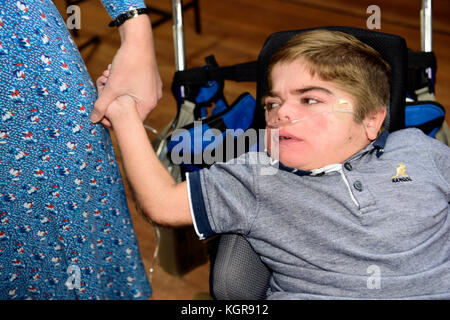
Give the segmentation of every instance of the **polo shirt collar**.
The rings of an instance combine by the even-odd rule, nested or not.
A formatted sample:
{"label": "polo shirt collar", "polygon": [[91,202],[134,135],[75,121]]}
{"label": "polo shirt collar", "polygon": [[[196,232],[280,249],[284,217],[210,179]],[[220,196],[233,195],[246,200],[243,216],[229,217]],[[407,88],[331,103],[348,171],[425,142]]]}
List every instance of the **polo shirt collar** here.
{"label": "polo shirt collar", "polygon": [[288,167],[284,165],[280,162],[278,160],[279,164],[279,169],[283,170],[284,171],[290,172],[300,176],[311,175],[312,173],[312,171],[306,171],[299,169]]}
{"label": "polo shirt collar", "polygon": [[389,133],[386,129],[371,145],[373,146],[372,153],[375,149],[376,151],[376,155],[378,159],[384,152],[384,150]]}

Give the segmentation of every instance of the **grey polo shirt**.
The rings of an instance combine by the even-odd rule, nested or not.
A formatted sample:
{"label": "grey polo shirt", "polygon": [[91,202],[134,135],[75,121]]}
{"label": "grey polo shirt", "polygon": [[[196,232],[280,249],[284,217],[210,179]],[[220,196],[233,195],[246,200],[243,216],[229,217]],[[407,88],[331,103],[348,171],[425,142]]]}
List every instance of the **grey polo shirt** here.
{"label": "grey polo shirt", "polygon": [[269,299],[415,299],[450,298],[450,225],[449,212],[450,190],[450,148],[415,129],[406,129],[389,134],[385,133],[374,142],[341,165],[332,165],[313,172],[295,170],[273,162],[263,153],[249,153],[227,163],[217,163],[210,168],[189,174],[187,178],[191,209],[195,228],[201,239],[217,233],[239,233],[245,236],[273,273],[268,294]]}

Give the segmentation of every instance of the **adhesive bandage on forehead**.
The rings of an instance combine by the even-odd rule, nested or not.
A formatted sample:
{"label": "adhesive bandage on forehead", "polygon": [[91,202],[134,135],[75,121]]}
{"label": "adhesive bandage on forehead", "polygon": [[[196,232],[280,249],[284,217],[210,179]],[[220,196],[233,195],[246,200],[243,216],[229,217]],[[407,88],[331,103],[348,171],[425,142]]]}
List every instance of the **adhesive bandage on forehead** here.
{"label": "adhesive bandage on forehead", "polygon": [[284,118],[280,116],[279,112],[281,108],[282,104],[271,104],[270,106],[266,105],[265,107],[266,111],[265,113],[267,126],[269,128],[280,128],[278,127],[293,125],[312,118],[320,115],[329,114],[345,113],[350,114],[354,114],[354,112],[351,103],[344,99],[338,99],[336,103],[332,104],[322,104],[314,105],[304,108],[302,113],[305,116],[298,118],[294,119]]}

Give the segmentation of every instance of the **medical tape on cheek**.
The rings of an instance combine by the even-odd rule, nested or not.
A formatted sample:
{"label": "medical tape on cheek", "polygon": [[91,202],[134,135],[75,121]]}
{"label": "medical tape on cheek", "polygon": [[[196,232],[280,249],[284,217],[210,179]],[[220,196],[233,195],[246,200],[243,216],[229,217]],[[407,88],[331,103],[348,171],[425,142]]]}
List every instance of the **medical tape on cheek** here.
{"label": "medical tape on cheek", "polygon": [[345,114],[354,114],[353,109],[351,105],[347,100],[343,99],[339,99],[337,103],[333,106],[333,110],[330,112],[336,114],[336,117],[340,118],[339,117],[338,113]]}

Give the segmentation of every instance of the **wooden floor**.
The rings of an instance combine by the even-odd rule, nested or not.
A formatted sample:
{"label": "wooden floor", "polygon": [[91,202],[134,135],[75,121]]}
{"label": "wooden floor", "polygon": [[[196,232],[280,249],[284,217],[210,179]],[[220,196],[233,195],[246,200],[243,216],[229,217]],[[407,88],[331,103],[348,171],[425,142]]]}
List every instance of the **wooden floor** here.
{"label": "wooden floor", "polygon": [[[193,10],[189,10],[184,13],[187,67],[203,66],[205,56],[214,54],[220,66],[255,60],[267,36],[274,32],[278,31],[328,25],[341,25],[366,28],[366,8],[375,1],[369,0],[200,0],[202,34],[195,34]],[[101,37],[101,43],[92,53],[90,48],[83,50],[82,54],[92,78],[96,79],[111,61],[120,43],[117,33],[107,27],[109,18],[99,1],[90,0],[81,4],[81,24],[80,37],[76,40],[79,44],[95,34]],[[172,119],[176,111],[175,102],[170,92],[170,88],[174,70],[174,56],[171,21],[154,29],[157,59],[164,86],[164,95],[155,111],[147,118],[146,123],[159,130]],[[450,24],[447,19],[450,15],[450,7],[447,0],[434,1],[434,48],[438,63],[436,97],[445,107],[447,111],[446,121],[450,124]],[[381,31],[400,35],[405,38],[409,47],[415,50],[420,50],[419,12],[421,1],[399,0],[381,0],[376,2],[381,10]],[[208,288],[209,265],[207,264],[197,268],[181,278],[170,275],[157,266],[152,277],[153,299],[185,299],[204,298]],[[155,248],[154,229],[136,212],[134,201],[127,185],[126,187],[131,211],[143,259],[147,270],[151,267]],[[230,103],[241,93],[245,91],[255,94],[255,86],[251,83],[227,83],[225,87],[226,97]],[[151,5],[156,8],[171,10],[171,0],[151,0]],[[65,13],[63,0],[54,0],[60,10]],[[151,19],[156,20],[157,16],[151,15]],[[150,132],[149,139],[154,138]]]}

